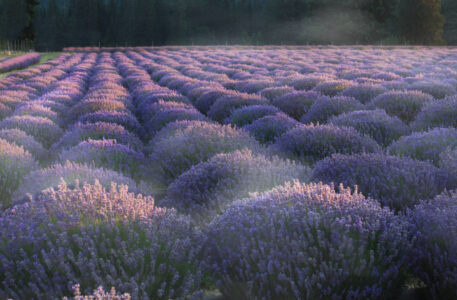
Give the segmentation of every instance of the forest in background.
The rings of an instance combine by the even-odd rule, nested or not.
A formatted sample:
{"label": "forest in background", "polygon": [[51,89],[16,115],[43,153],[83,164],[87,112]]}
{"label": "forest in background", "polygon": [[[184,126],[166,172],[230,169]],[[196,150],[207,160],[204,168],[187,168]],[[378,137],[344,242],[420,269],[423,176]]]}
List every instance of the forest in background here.
{"label": "forest in background", "polygon": [[74,46],[131,46],[213,44],[281,44],[301,45],[312,44],[444,44],[453,45],[457,44],[457,0],[190,0],[0,0],[0,40],[15,41],[23,39],[33,39],[36,50],[49,51]]}

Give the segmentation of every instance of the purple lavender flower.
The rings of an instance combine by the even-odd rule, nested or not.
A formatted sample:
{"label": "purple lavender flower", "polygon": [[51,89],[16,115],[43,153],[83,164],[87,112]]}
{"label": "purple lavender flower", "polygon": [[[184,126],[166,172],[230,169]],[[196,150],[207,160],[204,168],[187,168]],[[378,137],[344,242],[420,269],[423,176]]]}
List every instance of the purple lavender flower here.
{"label": "purple lavender flower", "polygon": [[319,123],[323,124],[327,122],[329,118],[345,113],[358,110],[364,110],[364,105],[354,98],[350,97],[340,96],[329,98],[319,98],[314,102],[306,113],[301,119],[301,122],[305,124],[314,123]]}
{"label": "purple lavender flower", "polygon": [[209,270],[213,272],[218,287],[224,295],[240,299],[370,299],[396,298],[404,282],[404,271],[407,261],[406,254],[410,248],[407,233],[407,223],[388,209],[381,208],[377,202],[343,188],[337,194],[331,186],[319,184],[307,184],[293,183],[235,203],[211,223],[206,230],[207,240],[205,246]]}
{"label": "purple lavender flower", "polygon": [[349,87],[342,92],[341,91],[341,96],[352,97],[358,100],[362,103],[365,104],[369,102],[374,98],[378,96],[383,93],[387,92],[387,89],[382,86],[383,85],[375,84],[358,84],[360,85],[356,85]]}
{"label": "purple lavender flower", "polygon": [[418,114],[415,120],[411,125],[414,129],[422,130],[435,127],[453,127],[457,128],[457,118],[455,117],[457,114],[457,97],[453,96],[439,101],[434,101],[423,107],[422,111]]}
{"label": "purple lavender flower", "polygon": [[239,108],[233,111],[232,115],[227,120],[226,118],[225,123],[230,123],[237,126],[237,127],[241,127],[250,124],[256,120],[261,118],[267,115],[274,115],[279,112],[279,109],[271,105],[254,105],[250,106],[247,106]]}
{"label": "purple lavender flower", "polygon": [[296,91],[286,94],[278,99],[273,100],[272,104],[280,109],[294,119],[299,120],[305,115],[313,104],[320,99],[325,99],[328,97],[320,95],[316,92],[312,91]]}
{"label": "purple lavender flower", "polygon": [[210,118],[218,122],[223,122],[226,118],[230,117],[233,111],[238,108],[246,106],[268,104],[268,100],[259,96],[237,93],[239,94],[235,94],[218,98],[217,100],[211,107],[207,114]]}
{"label": "purple lavender flower", "polygon": [[341,183],[349,187],[357,186],[358,190],[368,197],[371,197],[379,201],[384,206],[388,206],[397,210],[403,210],[414,205],[421,199],[427,199],[435,196],[443,191],[449,184],[449,178],[447,173],[437,168],[430,163],[414,160],[410,158],[402,158],[378,153],[372,154],[361,154],[347,155],[337,154],[326,158],[315,165],[312,176],[312,181],[321,181],[325,183],[333,183],[337,185]]}
{"label": "purple lavender flower", "polygon": [[302,124],[283,113],[277,113],[273,115],[268,115],[256,120],[251,124],[244,126],[243,129],[247,131],[256,138],[256,140],[263,144],[267,144],[274,143],[276,139],[288,131]]}

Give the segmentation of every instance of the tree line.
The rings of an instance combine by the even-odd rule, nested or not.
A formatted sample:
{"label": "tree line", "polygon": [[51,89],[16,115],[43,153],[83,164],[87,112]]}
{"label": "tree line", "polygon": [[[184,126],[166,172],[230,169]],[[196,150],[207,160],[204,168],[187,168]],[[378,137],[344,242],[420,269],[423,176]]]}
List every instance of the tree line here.
{"label": "tree line", "polygon": [[144,46],[173,44],[177,45],[206,44],[406,44],[457,44],[457,0],[40,0],[0,0],[0,40],[33,39],[38,50],[58,50],[64,47],[77,46]]}

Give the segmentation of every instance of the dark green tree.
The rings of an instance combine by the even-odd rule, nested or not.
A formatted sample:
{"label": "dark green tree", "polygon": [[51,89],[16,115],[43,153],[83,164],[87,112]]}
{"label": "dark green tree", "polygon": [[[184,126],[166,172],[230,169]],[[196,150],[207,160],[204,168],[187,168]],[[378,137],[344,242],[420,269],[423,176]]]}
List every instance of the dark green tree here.
{"label": "dark green tree", "polygon": [[414,44],[424,44],[428,45],[443,44],[443,29],[444,19],[441,13],[441,0],[399,0],[397,10],[397,29],[401,37]]}

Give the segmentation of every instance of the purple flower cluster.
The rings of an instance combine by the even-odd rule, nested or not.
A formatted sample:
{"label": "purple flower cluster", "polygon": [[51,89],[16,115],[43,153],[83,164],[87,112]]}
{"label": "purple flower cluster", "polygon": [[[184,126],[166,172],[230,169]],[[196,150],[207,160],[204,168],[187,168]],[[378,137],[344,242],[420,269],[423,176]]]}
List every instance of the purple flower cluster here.
{"label": "purple flower cluster", "polygon": [[314,102],[307,112],[301,119],[301,122],[305,124],[314,123],[319,123],[323,124],[327,122],[330,117],[344,113],[352,111],[360,110],[364,110],[364,105],[354,98],[350,97],[340,96],[329,98],[320,98]]}
{"label": "purple flower cluster", "polygon": [[198,222],[209,220],[216,214],[223,212],[226,206],[236,199],[247,197],[251,192],[262,192],[292,180],[308,181],[310,169],[302,165],[274,157],[269,159],[263,155],[255,155],[249,149],[225,154],[216,155],[208,161],[198,164],[182,174],[169,185],[166,198],[158,203],[162,205],[175,208],[179,211],[191,215]]}
{"label": "purple flower cluster", "polygon": [[355,187],[362,193],[379,201],[384,206],[388,206],[396,210],[403,210],[412,206],[422,199],[428,199],[437,195],[447,188],[449,184],[449,179],[447,173],[427,162],[418,161],[410,158],[402,158],[378,153],[370,154],[361,154],[349,155],[337,154],[326,158],[315,165],[312,175],[312,180],[327,183],[342,184],[348,187]]}
{"label": "purple flower cluster", "polygon": [[332,187],[321,184],[304,184],[294,183],[235,203],[209,225],[206,231],[207,237],[206,243],[208,267],[214,274],[218,288],[228,297],[241,299],[394,299],[404,281],[403,272],[406,266],[406,255],[410,247],[407,237],[407,223],[388,209],[382,209],[377,202],[343,188],[337,194]]}
{"label": "purple flower cluster", "polygon": [[381,145],[386,146],[392,143],[392,142],[409,133],[409,128],[399,118],[390,116],[382,109],[378,109],[374,110],[367,110],[355,111],[341,114],[341,115],[332,117],[329,121],[329,123],[339,126],[343,126],[352,127],[362,134],[368,135]]}
{"label": "purple flower cluster", "polygon": [[47,152],[40,143],[39,143],[31,136],[26,134],[25,132],[18,129],[2,129],[0,132],[0,139],[6,140],[10,143],[15,144],[23,148],[31,154],[38,160],[46,159]]}
{"label": "purple flower cluster", "polygon": [[350,127],[340,127],[332,125],[304,125],[294,128],[277,138],[276,142],[271,146],[271,150],[288,158],[300,161],[306,163],[313,163],[335,153],[349,154],[367,152],[378,152],[382,149],[374,140],[367,136],[360,135],[356,130]]}
{"label": "purple flower cluster", "polygon": [[268,100],[259,96],[244,94],[238,93],[240,94],[235,94],[218,98],[214,104],[211,107],[207,114],[212,119],[219,122],[223,122],[227,118],[229,118],[234,110],[238,108],[253,105],[257,105],[268,104]]}
{"label": "purple flower cluster", "polygon": [[276,139],[291,129],[302,124],[283,113],[277,113],[273,115],[268,115],[261,118],[255,121],[251,124],[244,126],[243,129],[247,131],[256,138],[256,140],[263,144],[269,144],[274,143]]}
{"label": "purple flower cluster", "polygon": [[3,73],[8,72],[13,70],[22,69],[34,64],[38,63],[40,61],[41,55],[38,53],[30,53],[22,55],[15,57],[9,58],[5,60],[0,62],[0,73]]}
{"label": "purple flower cluster", "polygon": [[[153,198],[128,193],[127,185],[118,187],[114,184],[108,192],[97,182],[93,185],[86,185],[72,189],[62,183],[56,190],[50,189],[42,192],[31,202],[16,206],[4,212],[0,218],[0,259],[2,272],[0,274],[0,297],[28,299],[35,298],[59,298],[71,295],[71,287],[78,282],[84,288],[83,292],[89,292],[100,286],[114,286],[122,293],[129,293],[135,299],[160,299],[183,298],[198,293],[202,274],[197,259],[200,236],[192,229],[188,220],[178,215],[174,211],[155,207]],[[31,249],[40,249],[37,253]]]}
{"label": "purple flower cluster", "polygon": [[413,233],[415,242],[411,256],[411,270],[417,276],[427,285],[432,299],[453,299],[457,297],[457,191],[443,193],[431,200],[423,201],[408,212],[408,218],[411,224],[411,232]]}
{"label": "purple flower cluster", "polygon": [[457,118],[455,117],[457,114],[457,97],[450,97],[448,98],[433,102],[425,106],[422,110],[417,116],[414,122],[412,123],[412,127],[419,130],[422,130],[435,127],[453,127],[457,128]]}
{"label": "purple flower cluster", "polygon": [[372,106],[383,109],[391,116],[396,116],[406,123],[408,124],[413,121],[416,117],[421,111],[424,106],[429,103],[433,102],[433,97],[427,94],[417,91],[390,91],[382,94],[373,99],[370,103]]}
{"label": "purple flower cluster", "polygon": [[273,106],[274,105],[287,114],[291,117],[299,120],[308,112],[310,108],[314,103],[320,99],[325,99],[327,98],[313,91],[294,91],[272,101]]}
{"label": "purple flower cluster", "polygon": [[229,123],[238,127],[242,127],[248,125],[261,118],[268,115],[274,115],[279,112],[279,109],[274,106],[270,105],[253,105],[249,106],[245,106],[237,109],[233,111],[230,118],[226,119],[227,123]]}

